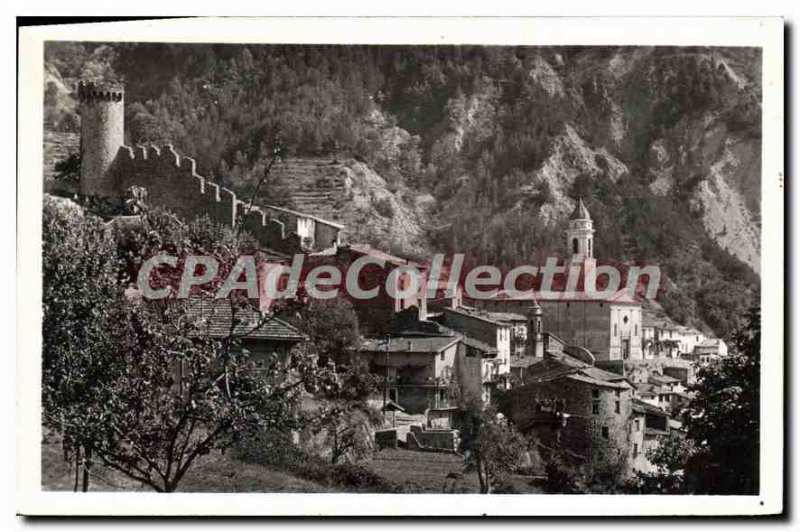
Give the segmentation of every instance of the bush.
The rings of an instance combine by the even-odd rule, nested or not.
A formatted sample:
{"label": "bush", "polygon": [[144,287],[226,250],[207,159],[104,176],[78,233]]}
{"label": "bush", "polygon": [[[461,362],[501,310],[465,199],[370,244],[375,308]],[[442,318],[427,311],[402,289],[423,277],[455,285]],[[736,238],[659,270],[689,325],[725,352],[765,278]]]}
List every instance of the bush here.
{"label": "bush", "polygon": [[559,457],[555,457],[546,464],[546,476],[545,489],[547,493],[554,494],[577,494],[586,493],[580,473],[575,468]]}
{"label": "bush", "polygon": [[333,464],[317,456],[305,452],[293,444],[287,435],[263,432],[242,441],[234,451],[234,456],[243,461],[271,467],[326,486],[342,487],[350,491],[388,493],[398,493],[403,491],[402,487],[360,465],[347,463]]}

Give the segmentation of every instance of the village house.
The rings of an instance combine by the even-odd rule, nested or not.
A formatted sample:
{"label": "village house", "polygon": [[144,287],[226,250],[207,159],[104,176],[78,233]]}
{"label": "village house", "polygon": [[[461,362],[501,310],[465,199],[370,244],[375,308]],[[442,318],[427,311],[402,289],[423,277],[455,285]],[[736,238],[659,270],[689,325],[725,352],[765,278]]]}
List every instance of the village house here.
{"label": "village house", "polygon": [[698,329],[677,324],[666,316],[658,316],[650,311],[645,311],[643,318],[643,347],[645,358],[678,358],[694,352],[696,346],[705,343],[708,337]]}
{"label": "village house", "polygon": [[477,340],[494,348],[498,356],[484,359],[481,371],[482,393],[485,402],[490,402],[493,389],[503,389],[507,388],[510,371],[512,333],[512,323],[502,321],[491,313],[468,307],[458,307],[456,308],[444,308],[443,325],[458,332],[467,338]]}
{"label": "village house", "polygon": [[706,365],[715,360],[728,355],[728,349],[726,344],[723,340],[716,338],[707,338],[696,345],[691,353],[682,354],[682,358],[696,362],[702,365]]}
{"label": "village house", "polygon": [[[277,355],[278,361],[286,361],[293,347],[308,340],[306,336],[294,326],[279,318],[261,313],[256,302],[243,302],[232,305],[229,299],[217,299],[191,298],[185,306],[186,323],[193,327],[193,334],[198,338],[217,340],[229,339],[235,342],[235,349],[247,352],[257,368],[272,363]],[[182,360],[176,369],[178,382],[182,382],[185,368]]]}
{"label": "village house", "polygon": [[660,438],[668,435],[671,431],[668,414],[660,408],[642,400],[634,398],[632,402],[633,421],[631,429],[631,472],[653,473],[657,471],[657,467],[653,465],[647,457],[647,452],[660,446]]}
{"label": "village house", "polygon": [[682,409],[686,407],[691,400],[691,396],[684,387],[682,382],[678,380],[668,376],[651,375],[648,382],[636,384],[635,396],[641,400],[641,401],[661,409],[670,415],[678,415]]}
{"label": "village house", "polygon": [[410,414],[427,414],[431,411],[457,408],[457,394],[471,393],[488,400],[484,394],[483,377],[484,360],[497,358],[497,349],[476,339],[469,338],[431,322],[425,322],[415,329],[396,333],[380,338],[364,338],[357,351],[368,364],[371,372],[383,380],[382,393],[386,401],[394,402]]}

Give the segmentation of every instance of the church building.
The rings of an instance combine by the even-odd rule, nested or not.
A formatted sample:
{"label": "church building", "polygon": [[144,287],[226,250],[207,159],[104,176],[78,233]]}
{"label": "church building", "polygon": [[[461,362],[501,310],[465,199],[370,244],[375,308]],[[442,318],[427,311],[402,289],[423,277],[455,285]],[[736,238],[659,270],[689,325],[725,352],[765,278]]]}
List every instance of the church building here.
{"label": "church building", "polygon": [[[582,287],[570,294],[554,286],[552,294],[512,296],[501,290],[494,298],[470,303],[492,310],[525,313],[528,308],[537,305],[541,307],[542,319],[542,330],[561,339],[565,344],[583,347],[590,351],[598,362],[634,359],[642,359],[642,304],[636,298],[621,290],[606,298],[598,299],[585,292]],[[594,223],[584,202],[580,198],[570,217],[566,231],[566,259],[559,265],[568,268],[580,265],[583,273],[597,264],[594,255]]]}

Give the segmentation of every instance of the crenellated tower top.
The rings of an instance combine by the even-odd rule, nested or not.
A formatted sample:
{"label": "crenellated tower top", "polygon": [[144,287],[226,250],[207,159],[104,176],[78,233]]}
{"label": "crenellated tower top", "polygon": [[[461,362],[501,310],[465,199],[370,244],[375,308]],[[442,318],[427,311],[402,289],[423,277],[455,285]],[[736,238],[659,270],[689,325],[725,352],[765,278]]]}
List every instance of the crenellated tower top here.
{"label": "crenellated tower top", "polygon": [[100,101],[105,102],[122,102],[124,98],[124,89],[122,86],[113,84],[100,84],[90,81],[79,81],[77,88],[77,92],[78,98],[81,103],[88,103]]}

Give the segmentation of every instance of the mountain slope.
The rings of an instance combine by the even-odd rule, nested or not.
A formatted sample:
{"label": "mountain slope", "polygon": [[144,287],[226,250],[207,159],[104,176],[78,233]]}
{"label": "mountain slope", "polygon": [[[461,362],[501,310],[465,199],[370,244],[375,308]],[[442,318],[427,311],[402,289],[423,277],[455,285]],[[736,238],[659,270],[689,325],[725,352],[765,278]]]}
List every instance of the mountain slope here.
{"label": "mountain slope", "polygon": [[747,48],[643,47],[316,46],[136,44],[49,44],[45,55],[51,65],[62,65],[66,79],[87,71],[112,76],[126,83],[126,130],[131,143],[170,141],[184,153],[197,157],[200,171],[242,191],[252,186],[277,142],[291,153],[285,176],[271,188],[265,202],[282,203],[348,224],[347,238],[415,252],[458,251],[507,267],[563,252],[563,225],[577,197],[582,195],[597,225],[595,248],[600,259],[657,263],[669,279],[658,301],[679,322],[705,322],[723,337],[731,333],[746,308],[757,300],[760,253],[760,50]]}

